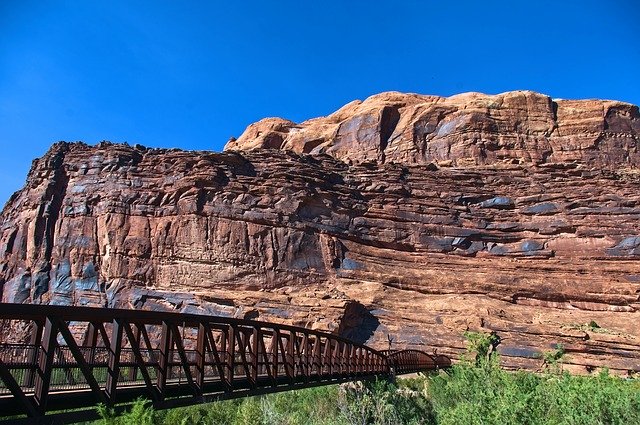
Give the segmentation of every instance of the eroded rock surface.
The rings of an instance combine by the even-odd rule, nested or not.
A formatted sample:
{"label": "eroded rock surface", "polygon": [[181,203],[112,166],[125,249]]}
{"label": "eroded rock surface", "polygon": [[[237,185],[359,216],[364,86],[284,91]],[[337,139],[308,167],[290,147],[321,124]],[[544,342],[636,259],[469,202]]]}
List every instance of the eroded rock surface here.
{"label": "eroded rock surface", "polygon": [[0,281],[3,301],[176,310],[283,322],[336,332],[382,349],[408,346],[456,356],[464,349],[463,331],[496,331],[502,339],[499,349],[507,366],[538,368],[540,353],[564,344],[569,369],[579,372],[605,366],[620,372],[640,370],[640,164],[640,118],[636,106],[610,101],[556,101],[529,91],[492,96],[469,94],[448,98],[387,93],[349,104],[330,116],[299,124],[272,118],[252,125],[222,153],[190,152],[102,143],[94,147],[79,143],[59,143],[34,163],[24,188],[9,200],[0,219]]}
{"label": "eroded rock surface", "polygon": [[640,131],[640,114],[637,106],[622,102],[594,100],[554,100],[547,96],[529,91],[515,91],[492,96],[476,93],[466,93],[448,98],[391,92],[378,94],[363,101],[353,101],[329,116],[309,120],[299,124],[278,118],[268,118],[251,125],[239,138],[228,142],[224,150],[266,148],[291,150],[298,153],[325,153],[350,163],[368,161],[420,164],[433,162],[449,166],[487,165],[507,160],[516,163],[553,163],[570,161],[593,162],[601,165],[616,166],[623,164],[636,167],[640,165],[640,155],[637,144],[637,135]]}

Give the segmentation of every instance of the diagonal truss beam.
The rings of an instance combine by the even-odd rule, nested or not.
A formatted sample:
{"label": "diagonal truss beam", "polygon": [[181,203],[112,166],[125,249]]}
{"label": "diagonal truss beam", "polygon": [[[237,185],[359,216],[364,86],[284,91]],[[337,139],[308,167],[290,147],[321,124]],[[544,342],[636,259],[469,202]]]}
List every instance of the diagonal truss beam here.
{"label": "diagonal truss beam", "polygon": [[29,418],[30,417],[35,417],[39,416],[39,412],[36,409],[33,403],[25,394],[15,380],[8,367],[0,359],[0,377],[13,396],[17,401]]}
{"label": "diagonal truss beam", "polygon": [[[74,407],[89,409],[87,403],[99,401],[111,406],[129,403],[139,396],[150,397],[158,408],[181,404],[192,404],[216,397],[229,398],[250,394],[264,393],[395,373],[406,373],[449,366],[451,362],[444,356],[427,354],[417,350],[380,352],[332,334],[292,326],[231,318],[160,312],[37,305],[20,305],[2,304],[0,315],[2,321],[31,321],[32,340],[24,344],[0,344],[0,378],[12,397],[0,397],[0,412],[25,413],[41,422],[49,410]],[[74,335],[77,327],[85,330],[81,345]],[[84,379],[73,379],[73,370],[80,370]],[[15,352],[23,354],[16,360],[9,358]],[[127,379],[121,379],[121,371],[125,372]],[[22,374],[18,383],[14,377]]]}
{"label": "diagonal truss beam", "polygon": [[107,400],[102,391],[89,366],[68,327],[67,323],[61,320],[57,319],[56,322],[58,329],[72,354],[86,381],[96,398],[98,402],[106,404]]}

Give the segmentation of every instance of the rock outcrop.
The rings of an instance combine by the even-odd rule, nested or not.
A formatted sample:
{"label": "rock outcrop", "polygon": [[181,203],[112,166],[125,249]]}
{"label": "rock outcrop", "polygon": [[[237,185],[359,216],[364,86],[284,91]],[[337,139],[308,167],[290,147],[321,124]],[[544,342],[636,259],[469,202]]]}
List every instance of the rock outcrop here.
{"label": "rock outcrop", "polygon": [[94,147],[79,143],[58,143],[32,166],[25,187],[9,200],[0,219],[0,282],[2,301],[178,310],[284,322],[336,332],[380,348],[407,346],[457,356],[464,350],[463,331],[497,331],[504,365],[512,367],[540,368],[540,354],[562,344],[567,352],[567,368],[580,373],[606,366],[618,372],[640,371],[640,152],[640,115],[636,106],[614,101],[557,101],[532,92],[513,92],[495,96],[468,94],[447,98],[389,93],[350,103],[332,115],[298,124],[273,117],[251,125],[239,139],[230,141],[223,153],[191,152],[102,143]]}
{"label": "rock outcrop", "polygon": [[461,167],[493,164],[497,162],[534,163],[580,162],[603,166],[640,166],[640,155],[636,137],[640,130],[640,116],[637,106],[621,102],[593,100],[589,101],[553,100],[547,96],[533,92],[518,91],[492,96],[475,93],[467,93],[448,98],[391,92],[373,96],[362,102],[355,100],[329,116],[310,120],[299,124],[278,118],[268,118],[249,126],[242,136],[229,142],[224,150],[265,148],[289,150],[299,153],[328,154],[349,163],[370,161],[409,164],[433,163]]}

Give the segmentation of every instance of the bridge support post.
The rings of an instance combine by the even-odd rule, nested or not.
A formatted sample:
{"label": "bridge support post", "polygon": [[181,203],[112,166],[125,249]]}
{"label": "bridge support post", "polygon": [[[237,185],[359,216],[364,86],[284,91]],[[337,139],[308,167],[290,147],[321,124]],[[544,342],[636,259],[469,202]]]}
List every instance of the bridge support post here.
{"label": "bridge support post", "polygon": [[367,349],[364,353],[364,373],[367,374],[371,371],[371,353]]}
{"label": "bridge support post", "polygon": [[195,385],[191,372],[190,366],[186,352],[184,347],[184,343],[181,336],[177,325],[175,323],[171,325],[171,330],[173,334],[173,340],[174,340],[176,349],[178,353],[183,371],[186,379],[193,392],[195,397],[200,396],[199,387]]}
{"label": "bridge support post", "polygon": [[332,345],[331,350],[331,354],[330,359],[332,367],[331,368],[331,373],[333,377],[339,375],[340,371],[340,365],[338,359],[340,348],[340,341],[329,341],[330,345]]}
{"label": "bridge support post", "polygon": [[319,335],[315,335],[313,341],[313,346],[312,363],[310,373],[310,378],[315,371],[317,377],[322,373],[321,352],[321,339]]}
{"label": "bridge support post", "polygon": [[[202,402],[224,390],[229,397],[294,389],[309,381],[307,386],[328,384],[339,380],[360,379],[382,374],[392,381],[396,375],[450,366],[448,358],[413,350],[380,352],[332,334],[290,326],[227,318],[176,313],[36,305],[4,304],[0,310],[0,320],[19,321],[34,321],[36,328],[30,344],[0,344],[0,378],[14,397],[0,397],[0,415],[17,415],[26,413],[40,423],[54,423],[58,420],[90,419],[93,409],[93,393],[110,405],[124,405],[139,396],[154,398],[154,407],[159,408]],[[30,367],[33,371],[33,397],[22,384],[22,379],[13,378]],[[65,379],[65,374],[80,368],[85,378],[71,387]],[[90,325],[80,346],[73,332],[78,322]],[[62,407],[81,409],[70,413],[53,412],[46,415],[48,409],[58,409]],[[180,371],[184,373],[188,386],[194,389],[191,395],[185,382],[177,379]],[[134,381],[122,389],[122,376]],[[150,341],[161,328],[160,343]],[[197,341],[191,339],[190,330],[197,329]],[[127,376],[129,364],[138,372]],[[133,359],[125,357],[130,343]],[[153,376],[150,368],[157,368],[157,376]],[[38,343],[38,350],[32,350],[34,341]],[[195,348],[195,362],[190,350]],[[249,390],[235,393],[236,388]],[[29,355],[38,353],[33,361]],[[27,355],[16,356],[19,351]]]}
{"label": "bridge support post", "polygon": [[306,332],[303,334],[302,347],[304,353],[302,357],[302,364],[303,362],[302,370],[305,378],[305,382],[309,382],[310,374],[310,347],[309,336]]}
{"label": "bridge support post", "polygon": [[278,365],[276,359],[278,352],[278,344],[276,340],[276,334],[274,329],[271,333],[271,341],[268,350],[264,341],[264,335],[261,341],[261,346],[264,354],[263,356],[265,364],[264,366],[267,371],[267,374],[271,380],[271,384],[274,388],[277,384],[276,378],[277,374],[277,369]]}
{"label": "bridge support post", "polygon": [[355,377],[356,375],[357,351],[357,347],[351,344],[349,344],[349,376],[351,377]]}
{"label": "bridge support post", "polygon": [[196,376],[195,378],[197,387],[198,387],[200,392],[202,392],[204,387],[205,367],[206,357],[205,352],[206,330],[203,324],[200,322],[198,329],[196,347]]}
{"label": "bridge support post", "polygon": [[170,326],[166,321],[162,321],[162,330],[160,346],[160,350],[158,362],[157,383],[160,401],[164,401],[166,385],[169,369],[169,365],[171,353],[170,353],[172,344],[171,337]]}
{"label": "bridge support post", "polygon": [[252,365],[251,366],[251,380],[253,385],[256,386],[259,373],[258,369],[260,353],[261,353],[259,341],[262,337],[260,329],[261,328],[255,327],[252,332],[251,343],[251,348],[250,353]]}
{"label": "bridge support post", "polygon": [[109,352],[108,361],[107,378],[105,388],[106,397],[110,405],[115,405],[115,397],[120,371],[120,357],[122,345],[123,328],[120,319],[114,319],[112,323],[112,334]]}
{"label": "bridge support post", "polygon": [[52,318],[46,316],[38,361],[38,369],[34,384],[34,400],[37,408],[40,414],[45,414],[49,389],[53,366],[54,355],[57,342],[56,340],[58,332],[55,322]]}
{"label": "bridge support post", "polygon": [[37,371],[38,349],[41,343],[42,336],[43,330],[43,323],[38,320],[33,320],[34,328],[31,333],[30,342],[31,348],[26,360],[30,365],[29,369],[26,370],[24,375],[23,382],[23,386],[28,388],[33,386],[34,382],[35,372]]}
{"label": "bridge support post", "polygon": [[250,347],[250,340],[249,335],[247,331],[242,329],[236,329],[235,333],[238,345],[238,351],[244,372],[247,379],[251,387],[255,387],[255,381],[253,380],[252,369],[247,356],[247,347],[251,348]]}
{"label": "bridge support post", "polygon": [[[140,347],[141,337],[141,332],[139,328],[135,325],[135,334],[128,323],[127,328],[132,331],[131,335],[127,334],[127,339],[129,339],[129,343],[133,351],[134,346]],[[130,368],[128,377],[129,381],[133,381],[137,380],[138,368],[137,364],[136,364]]]}
{"label": "bridge support post", "polygon": [[[142,374],[144,381],[150,396],[153,400],[154,406],[159,407],[158,398],[156,389],[153,385],[149,374],[143,358],[139,342],[140,342],[140,338],[138,336],[138,344],[136,344],[131,346],[134,357],[136,362],[139,366],[140,373]],[[134,334],[129,323],[124,323],[123,327],[128,339],[134,339]],[[136,329],[140,330],[140,326],[138,324]]]}
{"label": "bridge support post", "polygon": [[57,325],[60,333],[66,342],[69,350],[72,354],[85,379],[86,382],[89,386],[95,397],[97,402],[105,403],[107,401],[104,396],[100,387],[92,372],[91,368],[85,359],[83,354],[70,331],[66,322],[58,320]]}
{"label": "bridge support post", "polygon": [[93,366],[95,362],[95,358],[99,331],[97,326],[94,322],[90,322],[88,325],[84,340],[82,345],[89,348],[89,353],[88,364],[90,371],[93,371]]}
{"label": "bridge support post", "polygon": [[286,367],[286,373],[290,381],[293,382],[295,378],[295,339],[296,335],[294,331],[290,331],[288,337],[286,349],[285,363]]}
{"label": "bridge support post", "polygon": [[324,373],[324,368],[326,365],[329,375],[333,375],[333,367],[331,354],[332,354],[332,346],[331,339],[325,338],[325,347],[321,362],[322,366],[322,373]]}
{"label": "bridge support post", "polygon": [[[225,376],[224,357],[225,349],[224,328],[221,337],[220,350],[218,350],[211,328],[208,323],[201,323],[205,331],[204,341],[205,339],[205,350],[208,345],[213,358],[216,371],[220,380],[223,384],[227,393],[231,392],[230,384],[226,381]],[[223,358],[219,356],[222,352]]]}
{"label": "bridge support post", "polygon": [[279,354],[280,338],[280,334],[278,329],[273,329],[272,336],[271,346],[270,351],[272,362],[272,386],[276,387],[278,382],[279,366]]}
{"label": "bridge support post", "polygon": [[227,343],[225,356],[226,358],[226,380],[230,388],[234,387],[233,386],[235,363],[235,345],[236,341],[235,332],[235,328],[232,324],[227,327],[226,334],[227,332],[226,343]]}

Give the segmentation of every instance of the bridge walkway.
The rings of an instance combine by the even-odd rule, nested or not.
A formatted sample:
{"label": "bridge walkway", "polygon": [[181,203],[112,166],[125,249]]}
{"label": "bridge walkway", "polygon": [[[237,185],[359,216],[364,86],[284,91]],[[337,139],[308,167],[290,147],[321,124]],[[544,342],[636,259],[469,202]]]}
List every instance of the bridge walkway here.
{"label": "bridge walkway", "polygon": [[0,413],[0,423],[65,423],[96,418],[95,406],[98,402],[122,410],[139,397],[149,398],[158,409],[336,383],[431,370],[449,366],[450,360],[443,356],[435,356],[416,350],[381,352],[335,335],[298,327],[258,321],[202,315],[147,311],[40,305],[0,304],[0,325],[6,329],[19,329],[31,335],[27,343],[0,343]]}

